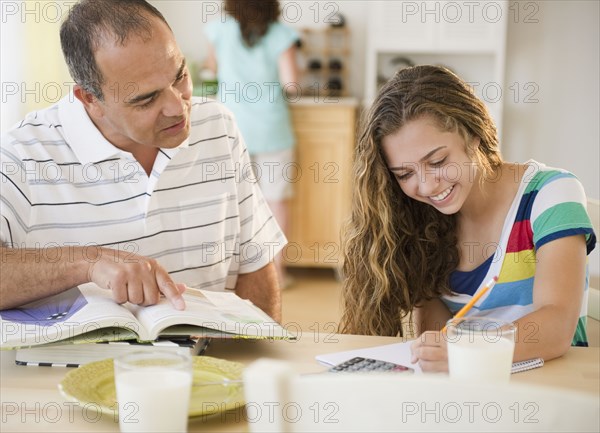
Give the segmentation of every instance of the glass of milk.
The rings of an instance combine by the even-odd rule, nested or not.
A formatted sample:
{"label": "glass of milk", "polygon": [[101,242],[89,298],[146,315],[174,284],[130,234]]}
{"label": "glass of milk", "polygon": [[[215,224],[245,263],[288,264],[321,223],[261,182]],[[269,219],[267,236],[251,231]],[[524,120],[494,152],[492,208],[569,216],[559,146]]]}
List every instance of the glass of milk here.
{"label": "glass of milk", "polygon": [[446,327],[446,333],[450,378],[464,381],[480,381],[508,382],[510,377],[515,343],[516,326],[512,323],[497,319],[482,317],[464,317],[448,320]]}
{"label": "glass of milk", "polygon": [[192,383],[192,362],[190,354],[168,352],[157,350],[143,352],[139,351],[127,354],[114,360],[115,382],[119,416],[119,424],[121,432],[187,432],[188,412]]}

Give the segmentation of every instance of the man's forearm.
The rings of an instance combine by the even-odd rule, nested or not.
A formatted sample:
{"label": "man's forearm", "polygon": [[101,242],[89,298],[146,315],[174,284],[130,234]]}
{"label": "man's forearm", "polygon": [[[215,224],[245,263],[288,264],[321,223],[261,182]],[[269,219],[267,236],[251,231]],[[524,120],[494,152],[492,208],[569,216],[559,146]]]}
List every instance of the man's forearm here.
{"label": "man's forearm", "polygon": [[248,299],[277,322],[281,322],[281,294],[278,282],[277,274],[273,263],[270,263],[257,271],[251,273],[238,275],[238,278],[235,291],[237,295],[244,299]]}
{"label": "man's forearm", "polygon": [[[0,309],[12,308],[32,301],[56,294],[82,283],[88,282],[88,271],[90,260],[97,256],[97,248],[92,252],[90,248],[78,247],[62,247],[38,249],[7,248],[1,246],[0,251]],[[87,254],[91,256],[86,259]]]}

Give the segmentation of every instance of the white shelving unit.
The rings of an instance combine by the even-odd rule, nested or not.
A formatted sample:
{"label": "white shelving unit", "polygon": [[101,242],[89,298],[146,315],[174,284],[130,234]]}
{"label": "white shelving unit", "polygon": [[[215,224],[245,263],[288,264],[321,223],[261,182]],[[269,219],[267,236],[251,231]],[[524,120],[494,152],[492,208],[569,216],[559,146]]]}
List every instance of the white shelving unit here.
{"label": "white shelving unit", "polygon": [[409,59],[415,64],[434,64],[446,66],[472,85],[476,93],[487,105],[496,123],[499,133],[502,127],[502,102],[507,92],[504,83],[506,33],[508,14],[508,1],[455,2],[445,1],[428,1],[424,2],[383,0],[370,2],[367,40],[366,63],[365,103],[369,104],[374,98],[379,88],[378,77],[384,75],[388,78],[393,67],[392,61],[400,57]]}
{"label": "white shelving unit", "polygon": [[[324,29],[305,28],[301,30],[302,40],[302,47],[298,52],[299,56],[298,60],[301,84],[303,89],[303,95],[308,96],[318,95],[323,96],[339,96],[344,97],[349,96],[351,51],[350,42],[350,30],[346,27],[328,27]],[[310,66],[315,63],[319,66],[315,70]]]}

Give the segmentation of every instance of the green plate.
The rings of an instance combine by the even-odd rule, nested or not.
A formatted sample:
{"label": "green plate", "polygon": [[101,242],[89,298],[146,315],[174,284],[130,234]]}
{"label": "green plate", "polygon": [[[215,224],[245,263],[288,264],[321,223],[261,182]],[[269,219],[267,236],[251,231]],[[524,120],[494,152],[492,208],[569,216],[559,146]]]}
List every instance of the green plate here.
{"label": "green plate", "polygon": [[[243,364],[206,356],[195,356],[193,360],[193,383],[189,411],[189,416],[209,415],[232,409],[239,408],[245,404],[243,394],[242,378]],[[84,365],[67,373],[58,386],[63,396],[69,400],[77,402],[89,409],[95,408],[108,415],[116,415],[117,411],[113,359],[107,359]],[[200,385],[207,382],[209,385]]]}

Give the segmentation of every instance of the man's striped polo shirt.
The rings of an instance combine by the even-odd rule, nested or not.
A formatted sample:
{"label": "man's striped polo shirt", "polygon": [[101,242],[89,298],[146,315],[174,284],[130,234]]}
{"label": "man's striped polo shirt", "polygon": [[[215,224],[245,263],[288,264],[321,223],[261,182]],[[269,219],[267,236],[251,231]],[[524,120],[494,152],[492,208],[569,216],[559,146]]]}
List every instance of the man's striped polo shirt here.
{"label": "man's striped polo shirt", "polygon": [[215,101],[198,98],[192,100],[190,137],[177,148],[160,150],[149,177],[130,153],[119,150],[106,140],[88,117],[82,104],[70,94],[50,108],[29,114],[22,122],[2,137],[0,175],[1,207],[0,234],[2,242],[17,248],[41,248],[41,259],[55,260],[48,247],[100,245],[154,258],[178,281],[197,288],[216,290],[235,287],[238,273],[254,272],[267,264],[286,242],[261,193],[254,178],[245,144],[229,111]]}

